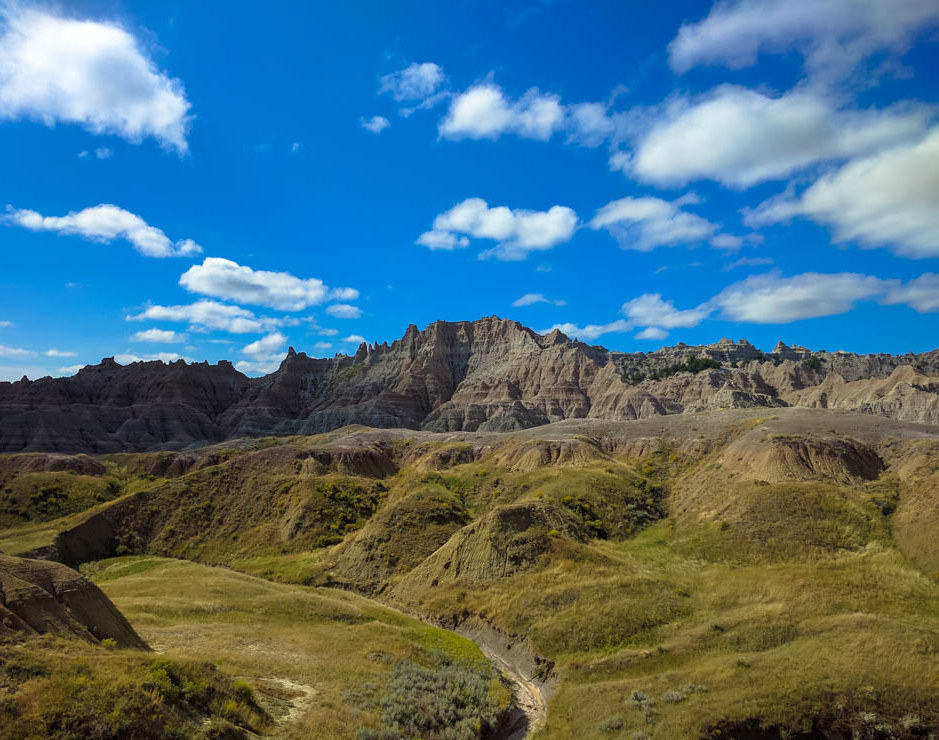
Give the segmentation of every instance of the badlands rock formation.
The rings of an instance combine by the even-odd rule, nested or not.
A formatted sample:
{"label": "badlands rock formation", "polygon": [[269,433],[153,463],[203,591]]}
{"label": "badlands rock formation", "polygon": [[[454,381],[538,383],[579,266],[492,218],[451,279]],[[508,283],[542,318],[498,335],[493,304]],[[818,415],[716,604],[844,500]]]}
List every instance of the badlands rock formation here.
{"label": "badlands rock formation", "polygon": [[120,647],[149,649],[113,604],[97,586],[74,570],[58,563],[10,556],[0,554],[0,635],[10,631],[20,631],[28,634],[49,633],[65,636],[77,636],[90,642],[111,639]]}
{"label": "badlands rock formation", "polygon": [[291,349],[278,370],[262,378],[248,378],[228,363],[143,362],[122,366],[110,359],[81,370],[74,377],[0,383],[0,451],[101,452],[175,449],[244,436],[320,433],[351,424],[445,431],[511,431],[570,418],[633,419],[722,408],[803,406],[885,416],[906,422],[939,423],[939,350],[917,355],[862,355],[779,345],[766,354],[744,340],[700,346],[679,345],[648,353],[618,353],[572,340],[556,330],[543,336],[513,321],[490,317],[471,322],[435,322],[420,332],[414,324],[393,344],[361,345],[355,355],[316,360]]}

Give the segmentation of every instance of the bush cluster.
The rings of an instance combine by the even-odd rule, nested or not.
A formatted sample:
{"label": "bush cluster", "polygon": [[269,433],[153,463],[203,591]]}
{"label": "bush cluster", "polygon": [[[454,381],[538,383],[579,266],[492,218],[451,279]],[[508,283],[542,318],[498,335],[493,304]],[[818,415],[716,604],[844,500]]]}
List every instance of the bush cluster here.
{"label": "bush cluster", "polygon": [[[428,740],[472,740],[480,737],[497,724],[500,709],[490,690],[494,674],[489,666],[480,667],[455,664],[445,661],[437,667],[424,667],[408,660],[402,660],[394,668],[391,679],[377,704],[380,708],[383,727],[379,729],[361,729],[358,734],[359,740],[407,740],[418,737]],[[362,693],[371,697],[373,690]]]}

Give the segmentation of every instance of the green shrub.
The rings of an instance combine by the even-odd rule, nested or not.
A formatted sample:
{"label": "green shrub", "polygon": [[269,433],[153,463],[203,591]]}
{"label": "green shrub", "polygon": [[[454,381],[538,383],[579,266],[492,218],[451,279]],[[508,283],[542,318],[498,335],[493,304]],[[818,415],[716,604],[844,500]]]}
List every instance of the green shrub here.
{"label": "green shrub", "polygon": [[[500,709],[491,692],[491,685],[495,675],[490,666],[472,666],[452,664],[445,660],[437,667],[425,667],[404,659],[394,669],[389,682],[379,702],[383,727],[377,730],[365,728],[358,731],[359,740],[408,740],[419,737],[425,740],[472,740],[483,736],[498,723]],[[368,691],[359,691],[356,703],[362,709],[373,707],[374,687],[370,686]],[[350,695],[346,699],[356,699]]]}
{"label": "green shrub", "polygon": [[242,701],[249,702],[253,700],[253,688],[250,683],[242,679],[238,679],[232,682],[232,690]]}
{"label": "green shrub", "polygon": [[598,730],[602,732],[609,732],[607,733],[617,732],[622,729],[624,725],[624,721],[622,716],[618,714],[614,714],[600,722],[598,725]]}

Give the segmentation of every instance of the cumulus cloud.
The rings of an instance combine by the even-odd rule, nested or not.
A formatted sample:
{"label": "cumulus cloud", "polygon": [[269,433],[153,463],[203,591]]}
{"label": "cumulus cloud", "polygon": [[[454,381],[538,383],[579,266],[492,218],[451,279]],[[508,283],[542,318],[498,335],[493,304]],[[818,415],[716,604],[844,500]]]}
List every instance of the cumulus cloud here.
{"label": "cumulus cloud", "polygon": [[248,357],[235,363],[235,368],[246,374],[257,375],[270,373],[277,369],[283,360],[283,346],[288,339],[280,332],[273,332],[243,347],[241,352]]}
{"label": "cumulus cloud", "polygon": [[155,328],[135,332],[130,338],[134,341],[148,342],[155,343],[179,343],[187,341],[187,335],[170,330],[164,330]]}
{"label": "cumulus cloud", "polygon": [[804,90],[797,90],[775,98],[753,90],[727,84],[696,100],[679,99],[668,105],[646,134],[640,138],[632,155],[621,157],[611,164],[644,180],[661,185],[674,185],[702,179],[715,180],[732,187],[746,187],[762,181],[777,179],[821,161],[843,160],[875,151],[885,146],[920,137],[928,124],[930,112],[924,107],[855,111],[837,109],[828,97]]}
{"label": "cumulus cloud", "polygon": [[35,352],[26,349],[7,346],[5,345],[0,345],[0,357],[12,358],[33,356]]}
{"label": "cumulus cloud", "polygon": [[939,274],[931,273],[925,273],[903,285],[896,286],[888,291],[883,301],[887,304],[904,304],[909,306],[921,313],[932,312],[939,310]]}
{"label": "cumulus cloud", "polygon": [[48,231],[66,235],[78,235],[97,242],[109,243],[117,239],[127,240],[140,254],[151,257],[169,257],[192,256],[201,253],[202,248],[190,238],[172,242],[163,231],[146,223],[141,217],[114,205],[102,204],[59,217],[44,216],[34,210],[18,209],[7,206],[6,222],[34,231]]}
{"label": "cumulus cloud", "polygon": [[433,231],[421,236],[435,235],[424,242],[443,239],[443,234],[450,234],[456,240],[460,234],[476,238],[497,241],[499,246],[485,254],[499,259],[514,260],[525,259],[529,252],[549,249],[571,238],[577,225],[577,215],[572,209],[556,205],[545,211],[513,210],[505,206],[489,207],[485,200],[478,198],[469,198],[436,217],[433,224]]}
{"label": "cumulus cloud", "polygon": [[314,278],[301,279],[289,273],[256,270],[224,258],[206,258],[201,265],[194,265],[180,277],[179,284],[190,292],[228,300],[235,302],[266,306],[280,310],[297,311],[335,298],[350,300],[358,297],[358,291],[351,288],[342,288],[331,291],[321,280]]}
{"label": "cumulus cloud", "polygon": [[397,102],[423,101],[435,94],[445,80],[443,70],[439,65],[429,62],[411,64],[405,68],[383,76],[380,80],[379,94],[389,94]]}
{"label": "cumulus cloud", "polygon": [[361,312],[359,308],[353,305],[347,304],[337,304],[339,303],[328,306],[325,310],[327,314],[336,318],[345,319],[356,319],[361,317]]}
{"label": "cumulus cloud", "polygon": [[146,320],[176,322],[188,322],[192,331],[219,330],[235,334],[258,333],[269,330],[275,327],[285,325],[286,321],[281,318],[258,317],[250,311],[241,307],[208,300],[200,300],[191,304],[179,305],[151,305],[138,314],[126,316],[127,321],[141,321]]}
{"label": "cumulus cloud", "polygon": [[708,16],[700,22],[684,24],[668,48],[670,63],[676,71],[683,72],[696,65],[721,64],[734,68],[746,67],[755,63],[760,52],[779,53],[795,48],[801,52],[810,71],[834,79],[848,72],[863,59],[877,52],[903,52],[919,30],[939,23],[939,6],[929,0],[756,0],[731,0],[715,3]]}
{"label": "cumulus cloud", "polygon": [[823,274],[809,272],[786,278],[776,273],[753,276],[727,287],[710,301],[710,305],[720,310],[722,318],[734,321],[767,324],[780,324],[805,319],[845,313],[853,308],[856,303],[878,297],[895,283],[874,277],[851,273]]}
{"label": "cumulus cloud", "polygon": [[314,349],[320,351],[331,349],[333,347],[333,343],[320,341],[314,344]]}
{"label": "cumulus cloud", "polygon": [[584,326],[579,326],[572,323],[564,323],[556,324],[549,329],[539,333],[545,334],[556,329],[571,337],[582,340],[593,340],[605,334],[612,333],[620,333],[627,332],[635,328],[629,321],[619,319],[606,324],[592,324]]}
{"label": "cumulus cloud", "polygon": [[442,137],[453,139],[494,139],[503,134],[512,133],[524,138],[547,140],[563,126],[565,114],[558,95],[545,93],[533,88],[516,101],[509,100],[498,85],[487,82],[472,87],[453,98],[448,112],[438,127]]}
{"label": "cumulus cloud", "polygon": [[670,246],[700,242],[722,236],[716,234],[719,226],[695,214],[684,210],[680,206],[690,200],[667,201],[653,197],[626,197],[609,203],[599,209],[589,224],[592,229],[605,229],[614,236],[622,248],[640,251],[649,251],[659,246]]}
{"label": "cumulus cloud", "polygon": [[280,332],[273,332],[249,344],[242,348],[242,353],[252,355],[263,355],[270,354],[283,347],[286,341],[286,337]]}
{"label": "cumulus cloud", "polygon": [[638,332],[635,336],[637,339],[648,340],[663,340],[668,336],[668,332],[662,329],[655,327],[648,327]]}
{"label": "cumulus cloud", "polygon": [[538,293],[528,293],[515,300],[512,304],[513,307],[524,307],[540,303],[544,303],[559,306],[563,306],[567,303],[563,300],[555,300],[549,299],[542,294]]}
{"label": "cumulus cloud", "polygon": [[582,327],[572,324],[558,324],[554,327],[572,336],[590,340],[611,332],[624,332],[641,327],[636,337],[640,339],[664,339],[669,329],[695,327],[711,317],[743,323],[778,324],[845,313],[864,301],[876,301],[886,304],[905,304],[920,312],[939,311],[939,274],[926,273],[908,282],[853,273],[804,273],[786,277],[775,271],[767,274],[752,276],[728,286],[708,300],[693,308],[680,309],[659,294],[644,294],[623,304],[621,311],[625,318],[605,324],[593,324]]}
{"label": "cumulus cloud", "polygon": [[850,163],[838,170],[821,177],[798,197],[785,196],[767,201],[745,216],[747,223],[758,226],[787,220],[796,216],[808,218],[831,227],[837,242],[857,241],[862,247],[888,247],[904,257],[923,258],[939,256],[939,126],[919,142],[894,148]]}
{"label": "cumulus cloud", "polygon": [[366,339],[360,335],[352,334],[342,339],[343,342],[353,344],[361,344],[366,342]]}
{"label": "cumulus cloud", "polygon": [[467,247],[470,242],[466,236],[459,236],[450,232],[444,231],[431,230],[420,235],[416,241],[417,244],[428,247],[433,250],[450,250]]}
{"label": "cumulus cloud", "polygon": [[83,368],[84,366],[80,364],[76,364],[74,365],[61,367],[56,370],[56,372],[62,375],[66,376],[70,376],[75,374]]}
{"label": "cumulus cloud", "polygon": [[710,314],[711,309],[704,305],[692,309],[682,310],[677,309],[672,302],[663,300],[660,294],[644,294],[623,304],[621,311],[633,326],[646,327],[654,326],[662,329],[687,328],[697,326]]}
{"label": "cumulus cloud", "polygon": [[114,134],[135,143],[149,136],[182,154],[186,152],[190,105],[181,82],[160,71],[140,43],[132,34],[115,24],[65,18],[39,9],[28,9],[16,4],[6,4],[0,19],[0,118],[38,120],[50,126],[58,122],[78,124],[94,134]]}
{"label": "cumulus cloud", "polygon": [[45,351],[44,353],[46,357],[61,358],[74,357],[78,354],[73,351],[68,351],[52,348]]}
{"label": "cumulus cloud", "polygon": [[380,133],[391,125],[387,118],[383,116],[378,115],[368,118],[360,118],[360,125],[366,130],[374,134],[378,134]]}
{"label": "cumulus cloud", "polygon": [[159,361],[165,363],[169,363],[181,360],[192,363],[192,359],[172,352],[161,352],[141,356],[133,353],[121,353],[114,356],[115,362],[122,365],[132,364],[138,362]]}
{"label": "cumulus cloud", "polygon": [[543,92],[533,87],[517,100],[510,99],[498,84],[488,81],[473,86],[463,92],[453,96],[447,113],[438,126],[441,137],[452,139],[493,139],[509,134],[529,139],[547,141],[556,133],[566,133],[567,141],[586,147],[595,147],[608,143],[614,146],[642,129],[642,114],[634,110],[618,112],[611,110],[612,102],[584,102],[565,105],[557,94]]}

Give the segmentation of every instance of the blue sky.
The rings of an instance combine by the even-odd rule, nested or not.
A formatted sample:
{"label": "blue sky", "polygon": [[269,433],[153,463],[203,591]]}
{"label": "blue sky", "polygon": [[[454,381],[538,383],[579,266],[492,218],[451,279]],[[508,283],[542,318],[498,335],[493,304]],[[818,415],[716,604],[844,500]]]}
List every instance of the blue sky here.
{"label": "blue sky", "polygon": [[939,122],[937,103],[939,6],[927,0],[731,0],[721,3],[568,2],[338,3],[158,3],[111,0],[63,4],[5,3],[0,26],[0,209],[4,267],[0,275],[0,379],[67,374],[102,357],[231,360],[251,375],[276,369],[289,344],[318,357],[354,351],[359,340],[392,341],[413,324],[498,314],[542,331],[557,326],[574,336],[626,352],[744,337],[767,350],[779,339],[816,348],[896,352],[933,350],[939,314]]}

